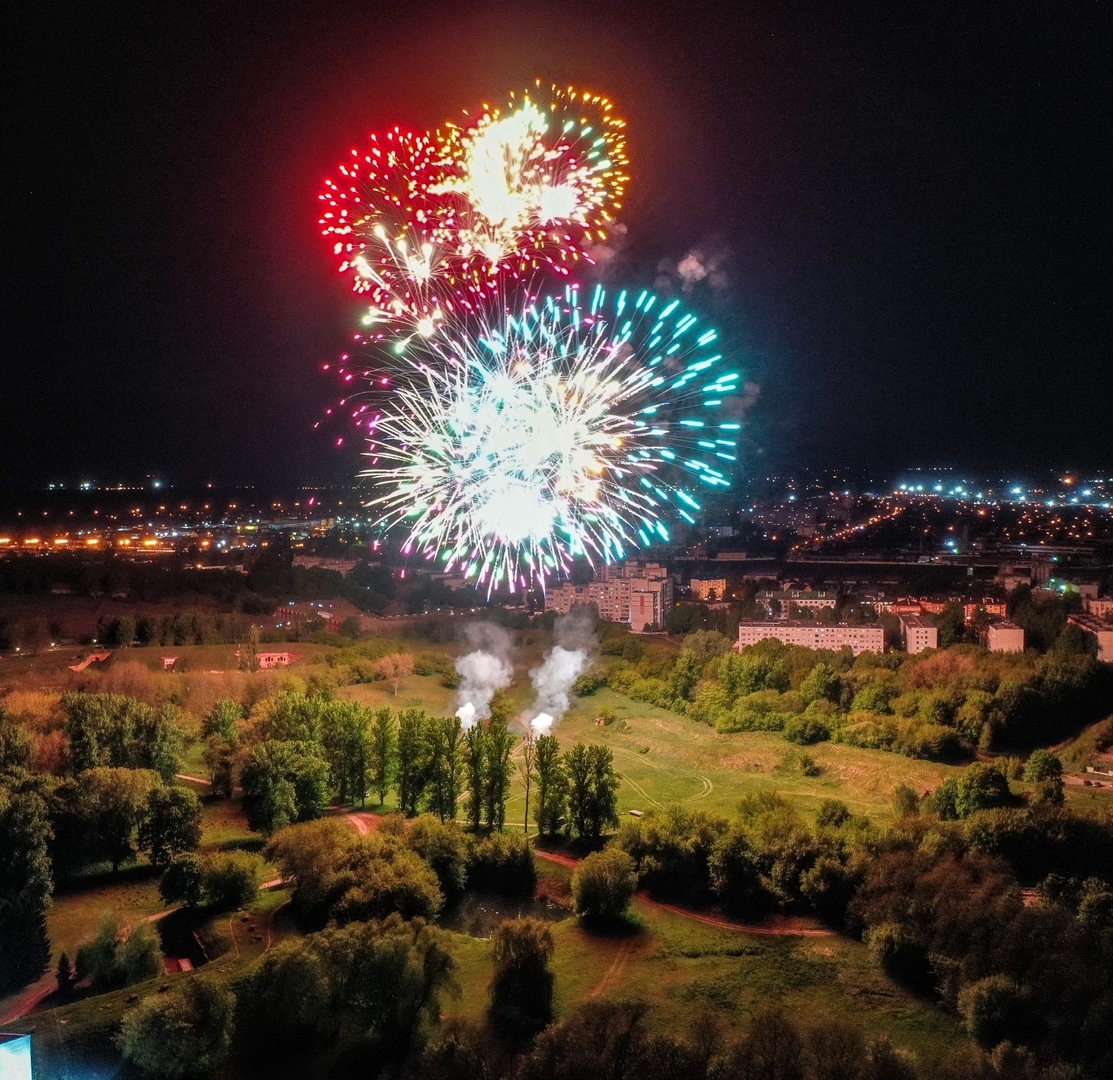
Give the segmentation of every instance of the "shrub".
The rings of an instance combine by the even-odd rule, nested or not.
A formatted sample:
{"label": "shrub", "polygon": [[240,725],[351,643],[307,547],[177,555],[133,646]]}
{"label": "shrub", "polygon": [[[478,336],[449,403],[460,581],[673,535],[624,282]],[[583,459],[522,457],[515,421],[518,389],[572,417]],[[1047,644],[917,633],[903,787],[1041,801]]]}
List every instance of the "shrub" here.
{"label": "shrub", "polygon": [[599,922],[614,922],[624,917],[637,887],[637,877],[634,862],[626,852],[617,847],[609,847],[605,850],[588,855],[577,868],[572,877],[572,891],[575,911],[582,919]]}
{"label": "shrub", "polygon": [[1061,780],[1063,771],[1062,761],[1047,750],[1042,748],[1033,751],[1024,767],[1023,780],[1030,782],[1041,782],[1051,780]]}
{"label": "shrub", "polygon": [[851,817],[850,809],[843,801],[834,799],[824,799],[817,814],[817,823],[820,827],[837,828],[846,823]]}
{"label": "shrub", "polygon": [[959,995],[958,1006],[969,1034],[984,1048],[991,1048],[1006,1039],[1023,1042],[1027,1034],[1025,996],[1020,986],[1006,976],[993,975],[981,979],[963,988]]}
{"label": "shrub", "polygon": [[467,869],[468,880],[474,888],[515,895],[530,895],[536,886],[537,874],[532,848],[521,833],[494,833],[482,839],[473,839],[469,845]]}
{"label": "shrub", "polygon": [[159,883],[159,892],[162,899],[168,904],[180,903],[192,907],[200,904],[203,894],[203,875],[204,869],[202,857],[193,852],[187,852],[175,856],[164,872]]}
{"label": "shrub", "polygon": [[94,989],[98,992],[122,987],[154,977],[162,971],[162,958],[156,934],[149,923],[141,923],[127,933],[110,915],[102,919],[97,937],[92,942],[78,949],[76,968],[78,978],[91,980]]}
{"label": "shrub", "polygon": [[936,761],[952,760],[962,753],[962,744],[959,734],[952,728],[938,724],[906,721],[900,724],[898,736],[893,748],[911,758]]}
{"label": "shrub", "polygon": [[820,721],[804,715],[793,717],[786,722],[783,731],[784,738],[798,745],[809,745],[830,739],[831,733],[828,727]]}
{"label": "shrub", "polygon": [[446,897],[451,897],[464,890],[468,874],[468,839],[459,825],[454,821],[441,821],[435,814],[423,814],[414,820],[405,837],[408,846],[430,865],[436,874],[442,890]]}
{"label": "shrub", "polygon": [[264,864],[260,855],[242,851],[230,851],[214,854],[205,863],[202,878],[203,893],[208,904],[219,911],[244,907],[256,897],[262,877]]}

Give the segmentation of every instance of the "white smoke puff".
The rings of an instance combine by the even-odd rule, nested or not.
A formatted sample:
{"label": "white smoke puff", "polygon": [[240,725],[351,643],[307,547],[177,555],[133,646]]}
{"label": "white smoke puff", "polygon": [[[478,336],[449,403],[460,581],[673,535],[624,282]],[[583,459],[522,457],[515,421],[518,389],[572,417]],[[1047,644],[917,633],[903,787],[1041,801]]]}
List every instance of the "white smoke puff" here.
{"label": "white smoke puff", "polygon": [[495,693],[509,685],[513,677],[513,666],[509,658],[510,648],[510,636],[501,628],[492,624],[480,623],[468,625],[465,632],[470,643],[476,648],[456,660],[455,668],[462,680],[457,692],[458,716],[465,727],[472,726],[477,720],[490,716],[490,704]]}
{"label": "white smoke puff", "polygon": [[684,292],[692,292],[701,282],[705,282],[712,290],[719,291],[725,290],[728,285],[728,278],[725,268],[726,259],[724,254],[713,251],[709,253],[702,249],[693,249],[675,266],[675,272],[681,280],[681,287]]}
{"label": "white smoke puff", "polygon": [[554,719],[563,716],[570,706],[572,686],[588,665],[588,656],[584,649],[569,650],[558,645],[553,648],[540,666],[531,670],[530,676],[535,692],[534,708],[539,709],[539,714],[550,714]]}
{"label": "white smoke puff", "polygon": [[598,642],[595,632],[595,619],[590,609],[583,607],[576,607],[568,613],[557,618],[554,625],[554,633],[556,644],[566,649],[590,652],[597,648]]}
{"label": "white smoke puff", "polygon": [[689,291],[699,282],[706,278],[710,272],[703,262],[702,257],[698,252],[691,252],[677,265],[676,270],[682,280],[684,290]]}
{"label": "white smoke puff", "polygon": [[535,716],[530,723],[530,727],[536,736],[546,735],[551,733],[552,726],[554,722],[554,718],[548,714],[543,712]]}

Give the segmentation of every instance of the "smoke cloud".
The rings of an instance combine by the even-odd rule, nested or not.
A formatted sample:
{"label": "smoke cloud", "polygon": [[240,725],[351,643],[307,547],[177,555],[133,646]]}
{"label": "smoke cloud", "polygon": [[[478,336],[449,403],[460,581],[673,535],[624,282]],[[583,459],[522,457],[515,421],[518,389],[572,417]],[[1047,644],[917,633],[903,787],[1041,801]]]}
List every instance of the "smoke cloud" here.
{"label": "smoke cloud", "polygon": [[510,660],[511,641],[508,634],[501,627],[486,623],[469,624],[465,632],[472,650],[457,659],[455,667],[462,681],[457,693],[457,716],[465,729],[472,727],[480,720],[489,716],[491,701],[495,693],[509,685],[513,677],[513,666]]}
{"label": "smoke cloud", "polygon": [[539,666],[531,670],[530,675],[535,694],[530,724],[535,735],[548,734],[556,720],[560,719],[571,705],[572,688],[576,680],[587,668],[596,644],[593,618],[586,610],[576,610],[557,619],[554,628],[556,643]]}

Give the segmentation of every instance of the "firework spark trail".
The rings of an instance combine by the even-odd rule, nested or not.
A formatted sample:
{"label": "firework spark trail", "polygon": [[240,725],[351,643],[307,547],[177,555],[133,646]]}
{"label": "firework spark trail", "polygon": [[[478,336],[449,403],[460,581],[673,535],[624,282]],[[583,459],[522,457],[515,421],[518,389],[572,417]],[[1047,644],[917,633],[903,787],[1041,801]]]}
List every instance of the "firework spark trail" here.
{"label": "firework spark trail", "polygon": [[666,509],[691,522],[699,505],[685,486],[728,487],[725,470],[735,461],[738,424],[722,407],[740,378],[737,372],[720,372],[715,330],[705,329],[675,301],[664,303],[653,294],[620,292],[612,299],[598,286],[585,306],[574,287],[472,330],[467,323],[449,325],[399,371],[393,398],[372,425],[367,476],[381,492],[372,502],[386,527],[400,525],[408,531],[405,551],[440,561],[493,588],[502,580],[512,588],[566,569],[574,555],[605,562],[623,558],[630,547],[667,539]]}

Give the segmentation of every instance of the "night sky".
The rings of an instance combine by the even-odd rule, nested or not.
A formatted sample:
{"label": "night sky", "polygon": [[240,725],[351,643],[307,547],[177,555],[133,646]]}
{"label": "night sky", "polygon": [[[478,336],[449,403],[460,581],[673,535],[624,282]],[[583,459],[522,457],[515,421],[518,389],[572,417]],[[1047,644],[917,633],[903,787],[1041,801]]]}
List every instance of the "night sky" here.
{"label": "night sky", "polygon": [[23,4],[2,19],[3,309],[0,325],[0,484],[143,476],[289,483],[354,474],[359,458],[331,444],[346,429],[311,430],[337,387],[318,369],[342,349],[360,312],[316,227],[321,179],[369,130],[398,123],[424,129],[541,77],[606,93],[629,120],[631,170],[624,249],[606,271],[614,284],[649,285],[694,249],[719,262],[726,282],[687,297],[723,325],[760,397],[751,412],[746,467],[960,465],[972,468],[1113,468],[1113,355],[1110,322],[1111,8],[1097,2],[636,4],[259,2]]}

